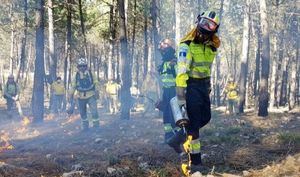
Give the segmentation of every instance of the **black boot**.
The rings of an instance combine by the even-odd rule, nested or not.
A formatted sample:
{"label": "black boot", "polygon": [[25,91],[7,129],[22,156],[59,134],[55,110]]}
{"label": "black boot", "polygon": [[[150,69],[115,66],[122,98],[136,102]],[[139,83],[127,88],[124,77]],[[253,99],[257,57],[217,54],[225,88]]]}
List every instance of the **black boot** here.
{"label": "black boot", "polygon": [[186,139],[186,135],[182,132],[184,131],[179,131],[175,133],[172,137],[167,140],[167,144],[174,149],[177,153],[181,153],[182,152],[181,145],[185,140]]}

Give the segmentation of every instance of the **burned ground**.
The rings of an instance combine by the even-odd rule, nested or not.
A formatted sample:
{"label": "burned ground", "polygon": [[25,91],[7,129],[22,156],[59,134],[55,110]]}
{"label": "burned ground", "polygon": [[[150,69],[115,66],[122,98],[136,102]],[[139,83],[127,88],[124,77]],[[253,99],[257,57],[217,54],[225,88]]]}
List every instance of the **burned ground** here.
{"label": "burned ground", "polygon": [[[104,177],[135,176],[140,177],[144,176],[157,177],[182,176],[179,169],[180,161],[178,156],[173,150],[163,143],[163,132],[162,121],[157,112],[146,116],[139,113],[134,113],[131,120],[120,120],[117,115],[111,115],[101,112],[101,129],[82,133],[80,129],[80,120],[79,115],[73,115],[69,118],[66,114],[54,115],[47,115],[43,124],[31,125],[26,125],[19,119],[15,117],[8,119],[5,115],[5,111],[1,110],[1,137],[7,136],[1,139],[0,166],[0,176],[26,176],[30,177],[51,176],[81,176]],[[202,153],[204,164],[211,168],[210,174],[216,176],[225,176],[231,174],[243,176],[300,176],[300,113],[272,113],[266,118],[257,117],[254,112],[249,112],[242,115],[232,116],[226,115],[219,111],[214,109],[211,123],[200,131],[202,147]]]}

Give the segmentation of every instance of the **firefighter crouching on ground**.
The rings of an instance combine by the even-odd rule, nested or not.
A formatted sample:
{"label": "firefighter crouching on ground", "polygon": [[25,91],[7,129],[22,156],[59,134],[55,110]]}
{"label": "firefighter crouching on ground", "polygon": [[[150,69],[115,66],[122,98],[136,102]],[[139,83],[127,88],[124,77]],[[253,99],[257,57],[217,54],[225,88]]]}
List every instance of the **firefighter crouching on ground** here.
{"label": "firefighter crouching on ground", "polygon": [[[178,67],[176,81],[176,92],[179,106],[185,106],[190,122],[186,128],[188,136],[192,136],[192,140],[190,144],[191,166],[191,172],[207,170],[202,164],[201,159],[199,133],[199,129],[206,125],[210,121],[211,117],[210,99],[209,95],[211,90],[210,87],[211,66],[217,53],[217,49],[220,45],[220,41],[216,34],[219,24],[219,18],[214,11],[206,11],[197,17],[197,26],[184,37],[180,42],[178,54],[178,59],[177,63]],[[186,137],[181,129],[173,138],[171,142],[181,143],[182,144]]]}
{"label": "firefighter crouching on ground", "polygon": [[112,80],[109,80],[107,84],[106,85],[106,91],[108,94],[108,100],[109,110],[111,114],[114,114],[118,112],[119,111],[118,104],[119,104],[118,97],[119,93],[118,95],[121,86],[116,82]]}
{"label": "firefighter crouching on ground", "polygon": [[77,66],[78,70],[76,73],[75,77],[72,81],[71,89],[69,95],[68,94],[69,98],[68,100],[72,100],[75,90],[76,92],[76,97],[78,102],[78,106],[82,122],[82,130],[84,131],[88,130],[89,126],[89,122],[87,116],[87,105],[88,105],[92,115],[92,125],[95,129],[99,127],[99,117],[97,109],[98,89],[99,91],[98,81],[94,74],[93,75],[90,69],[89,71],[87,64],[87,60],[84,58],[80,58],[77,63]]}
{"label": "firefighter crouching on ground", "polygon": [[4,88],[4,95],[3,95],[6,100],[7,108],[8,111],[11,111],[14,105],[14,102],[18,100],[19,98],[19,88],[17,84],[14,79],[14,76],[9,74],[8,79]]}
{"label": "firefighter crouching on ground", "polygon": [[232,78],[230,78],[227,85],[226,84],[225,94],[226,92],[227,102],[227,109],[231,115],[232,114],[237,113],[236,107],[237,109],[238,93],[237,84],[234,82]]}
{"label": "firefighter crouching on ground", "polygon": [[54,81],[51,85],[52,92],[54,96],[54,107],[53,109],[54,113],[58,113],[58,111],[61,112],[62,110],[62,105],[64,97],[65,91],[64,83],[63,82],[61,78],[62,77],[57,77],[56,81]]}
{"label": "firefighter crouching on ground", "polygon": [[169,138],[173,137],[173,136],[175,132],[175,127],[176,127],[171,108],[170,103],[171,98],[172,98],[177,95],[176,94],[175,86],[176,84],[175,80],[176,78],[176,69],[175,71],[176,63],[175,50],[173,47],[173,42],[169,39],[165,39],[160,42],[159,46],[159,50],[161,54],[163,63],[159,66],[158,72],[160,75],[162,86],[163,93],[162,96],[162,101],[157,103],[157,107],[161,107],[160,108],[163,113],[163,120],[165,136],[165,142],[167,142]]}

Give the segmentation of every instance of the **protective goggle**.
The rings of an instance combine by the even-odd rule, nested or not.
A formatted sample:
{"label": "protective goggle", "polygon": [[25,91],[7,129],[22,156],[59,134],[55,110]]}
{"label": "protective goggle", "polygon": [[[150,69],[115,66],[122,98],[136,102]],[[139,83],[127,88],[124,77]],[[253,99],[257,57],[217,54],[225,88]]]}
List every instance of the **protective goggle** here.
{"label": "protective goggle", "polygon": [[201,18],[198,23],[198,26],[206,30],[211,31],[215,31],[218,25],[214,22],[209,19],[205,18]]}

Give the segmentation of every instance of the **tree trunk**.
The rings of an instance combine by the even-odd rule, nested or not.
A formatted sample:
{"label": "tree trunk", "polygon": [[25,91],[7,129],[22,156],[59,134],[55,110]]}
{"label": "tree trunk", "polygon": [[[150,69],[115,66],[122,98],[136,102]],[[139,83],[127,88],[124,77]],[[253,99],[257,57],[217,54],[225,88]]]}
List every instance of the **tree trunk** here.
{"label": "tree trunk", "polygon": [[144,55],[143,59],[144,57],[143,63],[144,61],[144,69],[143,78],[145,78],[147,74],[148,68],[147,70],[148,62],[148,57],[149,53],[148,48],[149,47],[148,42],[148,17],[145,9],[144,16]]}
{"label": "tree trunk", "polygon": [[241,65],[240,82],[239,86],[240,92],[239,108],[239,112],[242,113],[244,112],[245,99],[246,93],[246,88],[248,69],[248,62],[249,44],[249,29],[250,31],[249,24],[249,12],[250,8],[249,4],[249,0],[247,0],[246,5],[244,21],[243,30],[243,41],[242,50]]}
{"label": "tree trunk", "polygon": [[15,35],[14,19],[13,9],[14,7],[13,2],[11,2],[10,12],[11,28],[11,42],[10,57],[10,61],[9,59],[10,63],[9,67],[10,74],[13,74],[14,57],[14,51]]}
{"label": "tree trunk", "polygon": [[[219,106],[221,105],[220,86],[220,64],[221,64],[220,62],[221,58],[220,53],[218,53],[216,61],[216,105]],[[220,13],[220,22],[222,22],[223,8],[224,4],[224,0],[221,0],[221,5],[219,15]],[[221,34],[219,29],[219,32],[217,33]]]}
{"label": "tree trunk", "polygon": [[86,40],[85,27],[84,22],[85,22],[83,14],[82,5],[82,0],[78,0],[79,6],[80,21],[82,36],[83,34],[84,49],[84,57],[87,57],[87,44]]}
{"label": "tree trunk", "polygon": [[114,78],[113,64],[114,48],[114,33],[113,35],[114,27],[114,6],[112,5],[110,5],[110,10],[109,27],[110,31],[109,46],[108,60],[107,63],[108,68],[107,72],[108,80],[113,80]]}
{"label": "tree trunk", "polygon": [[[157,48],[159,41],[158,42],[159,36],[158,36],[157,19],[158,10],[157,5],[157,0],[152,0],[151,7],[151,11],[152,27],[152,31],[153,47],[153,56],[155,60],[154,61],[154,65],[152,66],[156,66],[157,63],[159,63],[160,57],[159,51],[158,50],[158,46]],[[150,68],[153,69],[155,68]]]}
{"label": "tree trunk", "polygon": [[259,105],[258,116],[262,116],[264,117],[268,115],[268,104],[269,100],[268,85],[269,69],[270,51],[269,27],[268,26],[267,15],[266,2],[265,0],[261,0],[260,3],[260,15],[261,19],[262,37],[262,66],[260,86],[259,101]]}
{"label": "tree trunk", "polygon": [[70,74],[71,62],[71,57],[72,39],[72,13],[71,4],[71,0],[67,0],[67,22],[66,26],[67,30],[66,45],[66,52],[64,66],[64,82],[65,88],[69,88],[70,79],[71,72]]}
{"label": "tree trunk", "polygon": [[121,90],[121,119],[130,119],[131,98],[130,94],[131,78],[131,63],[129,58],[128,57],[128,46],[126,30],[126,24],[124,4],[124,0],[118,0],[118,4],[120,20],[119,22],[120,28],[120,32],[121,54],[121,61],[120,65],[121,69],[121,81],[122,85]]}
{"label": "tree trunk", "polygon": [[45,73],[44,68],[44,0],[37,0],[36,3],[37,10],[36,13],[36,51],[35,68],[34,75],[33,96],[33,100],[32,111],[34,119],[34,122],[41,122],[43,121],[44,109],[44,77]]}
{"label": "tree trunk", "polygon": [[136,18],[137,14],[136,9],[137,11],[137,4],[136,0],[134,0],[133,15],[133,28],[132,35],[131,52],[131,60],[134,64],[135,70],[135,75],[134,80],[135,78],[134,84],[137,84],[138,82],[138,60],[136,56],[135,58],[135,44],[136,28]]}
{"label": "tree trunk", "polygon": [[55,45],[54,32],[54,28],[53,11],[53,0],[48,0],[48,21],[49,39],[49,57],[50,67],[49,65],[50,74],[52,81],[56,80],[56,78],[57,72],[56,74],[57,66],[57,60],[55,50]]}
{"label": "tree trunk", "polygon": [[258,94],[259,86],[258,82],[259,84],[260,78],[260,72],[261,56],[261,31],[259,27],[257,27],[257,47],[256,52],[255,67],[254,82],[253,80],[254,87],[253,85],[254,93],[255,98]]}
{"label": "tree trunk", "polygon": [[287,102],[288,83],[288,73],[289,63],[289,59],[290,58],[284,57],[283,65],[282,76],[282,80],[280,92],[280,98],[279,105],[281,106],[285,106]]}
{"label": "tree trunk", "polygon": [[27,0],[24,0],[24,28],[22,36],[21,47],[21,55],[20,60],[19,69],[16,81],[18,82],[19,78],[23,79],[24,77],[25,68],[26,56],[26,50],[27,36],[28,20],[28,5]]}
{"label": "tree trunk", "polygon": [[181,19],[180,14],[181,6],[180,8],[181,3],[180,5],[180,0],[174,0],[174,3],[175,7],[174,5],[175,15],[175,40],[176,44],[178,44],[180,40],[181,36],[180,31],[181,33],[180,27]]}
{"label": "tree trunk", "polygon": [[276,74],[275,81],[276,79],[275,92],[275,104],[277,108],[279,107],[281,94],[281,89],[280,89],[283,82],[282,81],[282,75],[281,77],[282,72],[282,68],[284,53],[284,43],[283,45],[284,39],[284,34],[285,36],[284,30],[281,30],[280,35],[279,42],[280,40],[278,47],[279,45],[278,60]]}
{"label": "tree trunk", "polygon": [[289,110],[293,110],[291,109],[295,108],[296,102],[296,93],[297,73],[297,66],[299,62],[299,58],[297,58],[298,52],[299,38],[298,27],[297,18],[294,14],[292,20],[293,22],[290,28],[291,34],[296,34],[297,37],[292,39],[294,40],[293,43],[294,43],[293,47],[294,47],[296,51],[296,55],[294,56],[289,56],[290,59],[291,57],[291,70],[290,87],[289,104]]}

